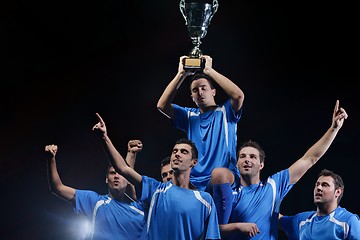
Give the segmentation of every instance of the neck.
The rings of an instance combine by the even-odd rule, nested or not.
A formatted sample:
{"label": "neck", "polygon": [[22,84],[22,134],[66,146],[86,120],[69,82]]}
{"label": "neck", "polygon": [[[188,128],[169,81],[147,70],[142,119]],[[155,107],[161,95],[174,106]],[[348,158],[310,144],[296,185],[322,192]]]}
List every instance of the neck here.
{"label": "neck", "polygon": [[199,107],[201,113],[203,113],[208,111],[213,110],[218,106],[214,103],[214,105],[206,106]]}
{"label": "neck", "polygon": [[173,176],[173,180],[172,180],[174,184],[175,185],[182,188],[195,190],[196,189],[190,182],[190,178],[189,173],[187,174],[176,174]]}
{"label": "neck", "polygon": [[113,199],[118,200],[116,201],[126,202],[130,202],[134,201],[130,196],[123,191],[109,191],[109,196]]}
{"label": "neck", "polygon": [[333,212],[338,206],[337,204],[325,203],[320,203],[322,204],[317,204],[317,214],[318,216],[322,216],[327,215]]}
{"label": "neck", "polygon": [[249,186],[255,184],[259,184],[260,182],[260,181],[259,177],[253,177],[249,175],[241,175],[240,182],[242,186]]}

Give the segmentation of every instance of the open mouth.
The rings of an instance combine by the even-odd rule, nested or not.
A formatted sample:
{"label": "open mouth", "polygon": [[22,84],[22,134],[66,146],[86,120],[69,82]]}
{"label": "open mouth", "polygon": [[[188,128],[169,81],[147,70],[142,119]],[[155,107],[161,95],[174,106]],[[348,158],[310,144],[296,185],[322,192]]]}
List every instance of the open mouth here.
{"label": "open mouth", "polygon": [[173,163],[175,164],[179,164],[180,162],[180,160],[176,159],[172,161],[174,162]]}

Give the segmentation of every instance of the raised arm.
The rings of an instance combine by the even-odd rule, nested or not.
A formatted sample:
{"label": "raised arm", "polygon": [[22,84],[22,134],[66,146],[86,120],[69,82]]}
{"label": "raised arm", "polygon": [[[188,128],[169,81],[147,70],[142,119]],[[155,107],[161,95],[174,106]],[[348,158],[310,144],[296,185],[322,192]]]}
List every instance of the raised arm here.
{"label": "raised arm", "polygon": [[290,177],[290,182],[295,183],[305,174],[307,170],[311,167],[323,156],[330,146],[338,133],[348,115],[344,109],[339,107],[339,102],[337,99],[334,109],[332,119],[332,123],[330,127],[320,139],[311,147],[307,151],[302,157],[289,167]]}
{"label": "raised arm", "polygon": [[73,205],[75,202],[75,194],[76,190],[74,188],[67,186],[63,184],[58,173],[56,162],[56,156],[58,148],[57,145],[49,145],[45,146],[45,151],[48,152],[49,158],[48,156],[47,165],[47,170],[49,187],[51,191],[52,192],[59,197],[72,203]]}
{"label": "raised arm", "polygon": [[183,59],[187,56],[181,56],[179,60],[178,71],[177,73],[170,83],[168,84],[163,93],[158,101],[157,106],[158,110],[162,113],[169,118],[173,118],[174,117],[174,113],[172,105],[172,103],[175,97],[176,93],[180,86],[183,82],[186,77],[186,76],[194,74],[193,72],[188,71],[184,71],[183,66]]}
{"label": "raised arm", "polygon": [[243,91],[234,83],[228,78],[213,69],[212,64],[212,59],[209,55],[204,55],[201,57],[205,59],[205,66],[203,72],[207,75],[214,79],[214,80],[223,90],[230,98],[231,100],[231,104],[235,112],[239,111],[243,104],[244,98],[245,97]]}
{"label": "raised arm", "polygon": [[138,152],[142,151],[143,147],[143,145],[141,141],[139,140],[129,140],[128,143],[128,148],[127,152],[126,159],[125,159],[127,163],[130,167],[134,169],[136,158]]}
{"label": "raised arm", "polygon": [[[128,165],[134,170],[137,153],[141,151],[143,147],[143,145],[141,141],[139,140],[129,140],[128,143],[128,148],[127,152],[126,159],[125,159]],[[135,188],[133,184],[128,184],[126,191],[127,194],[133,199],[137,199],[136,192]]]}
{"label": "raised arm", "polygon": [[105,123],[101,117],[97,112],[96,114],[97,116],[99,121],[98,123],[94,125],[93,130],[94,131],[101,137],[101,142],[110,163],[114,168],[117,172],[123,176],[138,189],[141,189],[141,183],[142,179],[141,175],[136,172],[133,168],[129,167],[124,159],[116,149],[108,136],[106,127]]}

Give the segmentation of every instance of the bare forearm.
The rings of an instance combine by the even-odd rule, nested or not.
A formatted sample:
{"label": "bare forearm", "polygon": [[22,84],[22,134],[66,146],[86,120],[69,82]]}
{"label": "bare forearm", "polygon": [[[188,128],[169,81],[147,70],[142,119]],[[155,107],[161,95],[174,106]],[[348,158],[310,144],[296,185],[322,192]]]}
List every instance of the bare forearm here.
{"label": "bare forearm", "polygon": [[[214,80],[223,90],[233,101],[238,102],[236,103],[239,108],[240,108],[244,99],[244,92],[234,83],[228,78],[213,69],[212,69],[208,71],[207,70],[207,74],[214,79]],[[239,109],[234,109],[237,110]]]}
{"label": "bare forearm", "polygon": [[57,170],[56,162],[54,157],[48,160],[48,181],[50,190],[56,195],[68,201],[73,202],[76,200],[74,198],[75,194],[75,189],[71,187],[67,186],[63,184]]}
{"label": "bare forearm", "polygon": [[229,235],[233,232],[241,232],[249,237],[252,237],[259,233],[260,233],[260,231],[258,227],[255,223],[241,222],[234,222],[236,223],[232,223],[219,225],[220,231],[223,238]]}
{"label": "bare forearm", "polygon": [[109,137],[106,135],[104,135],[103,138],[103,146],[107,156],[110,163],[115,169],[115,170],[121,174],[123,174],[122,173],[126,167],[128,167],[125,161],[118,151],[116,149]]}
{"label": "bare forearm", "polygon": [[60,193],[59,192],[58,188],[62,185],[62,182],[58,173],[55,159],[53,156],[52,158],[48,160],[47,165],[48,163],[48,179],[49,187],[52,192],[56,194]]}
{"label": "bare forearm", "polygon": [[178,72],[172,81],[168,84],[163,93],[158,101],[157,106],[157,107],[162,113],[166,115],[170,118],[172,117],[172,108],[171,104],[175,97],[178,89],[182,83],[184,79],[184,73]]}
{"label": "bare forearm", "polygon": [[295,183],[321,158],[326,152],[335,138],[338,132],[338,129],[337,129],[330,127],[326,132],[313,146],[309,148],[302,158],[301,158],[291,165],[289,169],[290,177],[290,183],[294,184]]}
{"label": "bare forearm", "polygon": [[230,233],[238,230],[237,225],[237,223],[231,223],[227,224],[223,224],[219,225],[220,230],[222,238],[228,236]]}
{"label": "bare forearm", "polygon": [[165,89],[159,101],[161,100],[165,100],[172,101],[175,96],[177,90],[181,84],[182,82],[182,78],[183,74],[181,73],[177,73],[176,75],[170,82]]}
{"label": "bare forearm", "polygon": [[319,140],[311,147],[307,151],[304,156],[291,165],[289,169],[290,175],[290,183],[295,183],[305,174],[307,170],[311,167],[323,156],[330,146],[334,140],[340,129],[341,129],[344,122],[348,117],[348,116],[344,108],[339,107],[339,100],[337,100],[333,111],[332,122],[331,126]]}
{"label": "bare forearm", "polygon": [[136,153],[131,151],[128,151],[126,157],[126,162],[129,166],[130,167],[134,169],[136,158]]}
{"label": "bare forearm", "polygon": [[103,141],[104,149],[110,163],[118,173],[122,175],[131,183],[137,188],[141,186],[142,177],[132,168],[128,166],[124,159],[116,149],[110,139],[106,134],[104,134],[103,139]]}
{"label": "bare forearm", "polygon": [[305,153],[304,158],[308,159],[312,159],[312,164],[314,164],[323,156],[330,146],[335,138],[338,132],[338,129],[333,129],[335,128],[330,127],[322,137],[310,148],[309,148],[307,152]]}

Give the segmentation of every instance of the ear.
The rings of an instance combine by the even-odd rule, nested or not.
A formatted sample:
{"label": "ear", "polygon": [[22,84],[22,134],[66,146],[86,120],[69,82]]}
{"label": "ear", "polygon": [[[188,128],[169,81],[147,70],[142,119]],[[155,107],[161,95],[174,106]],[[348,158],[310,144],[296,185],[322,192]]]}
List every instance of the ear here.
{"label": "ear", "polygon": [[335,191],[335,198],[337,198],[341,195],[342,191],[342,188],[337,188]]}
{"label": "ear", "polygon": [[107,179],[106,177],[105,182],[108,183],[108,178]]}
{"label": "ear", "polygon": [[215,96],[216,94],[216,89],[212,89],[212,96]]}
{"label": "ear", "polygon": [[193,167],[198,163],[198,159],[192,159],[192,167]]}
{"label": "ear", "polygon": [[264,162],[260,163],[260,169],[261,171],[264,167]]}

